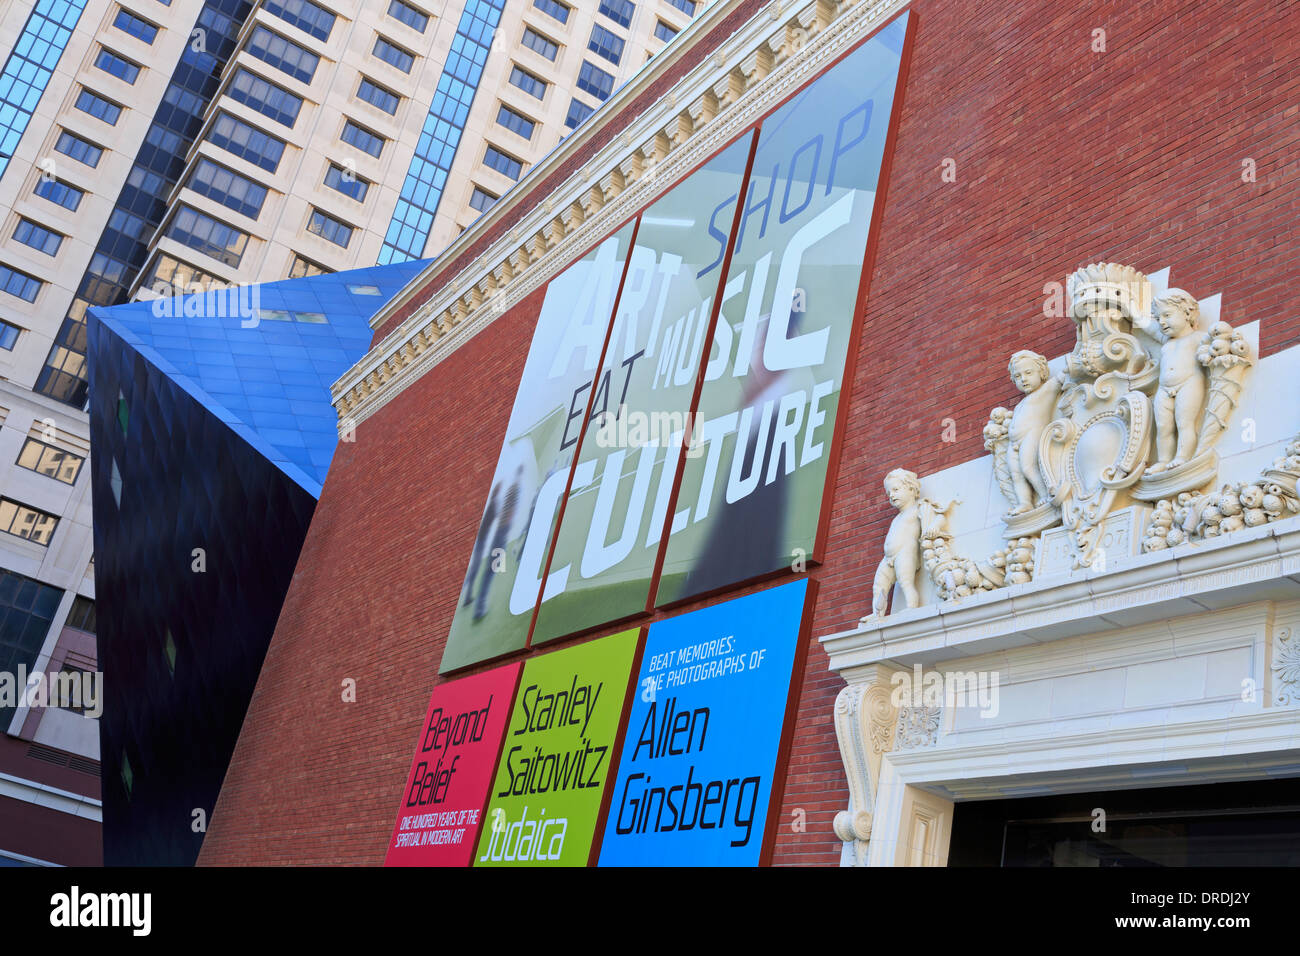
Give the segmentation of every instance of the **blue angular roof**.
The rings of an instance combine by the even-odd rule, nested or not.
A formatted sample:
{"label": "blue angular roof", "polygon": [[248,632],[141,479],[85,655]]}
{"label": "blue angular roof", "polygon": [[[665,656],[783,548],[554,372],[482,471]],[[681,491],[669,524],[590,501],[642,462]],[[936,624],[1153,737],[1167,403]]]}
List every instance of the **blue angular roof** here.
{"label": "blue angular roof", "polygon": [[91,316],[109,328],[317,499],[337,443],[337,417],[330,400],[330,385],[367,353],[373,336],[368,320],[428,264],[424,259],[236,288],[205,297],[200,294],[88,310]]}

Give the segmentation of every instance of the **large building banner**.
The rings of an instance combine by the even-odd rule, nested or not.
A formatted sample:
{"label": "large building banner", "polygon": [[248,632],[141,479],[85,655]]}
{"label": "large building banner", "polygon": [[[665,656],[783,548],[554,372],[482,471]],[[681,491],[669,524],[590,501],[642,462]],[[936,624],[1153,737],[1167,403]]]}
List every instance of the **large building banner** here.
{"label": "large building banner", "polygon": [[[633,231],[631,223],[598,245],[548,284],[465,579],[440,668],[444,672],[523,649],[541,588],[541,575],[550,549],[553,522],[569,476],[586,410],[590,387],[598,368]],[[563,590],[563,581],[555,580],[547,588]]]}
{"label": "large building banner", "polygon": [[599,865],[754,866],[762,861],[792,681],[799,669],[809,582],[804,579],[658,622],[650,627],[616,774],[599,857]]}
{"label": "large building banner", "polygon": [[432,694],[386,856],[385,866],[468,866],[481,826],[483,813],[521,667],[518,662],[437,686]]}
{"label": "large building banner", "polygon": [[498,765],[489,805],[474,859],[474,866],[585,866],[588,861],[626,697],[641,630],[634,629],[526,661]]}
{"label": "large building banner", "polygon": [[552,571],[566,576],[566,586],[542,602],[533,639],[541,642],[643,611],[647,605],[706,336],[723,270],[722,265],[752,142],[752,133],[735,142],[662,197],[642,215],[625,290],[611,334],[604,372],[612,378],[608,400],[599,403],[580,449],[571,492],[555,543]]}
{"label": "large building banner", "polygon": [[899,18],[763,121],[741,220],[697,412],[695,453],[688,457],[674,517],[682,524],[669,539],[656,601],[659,606],[800,564],[814,555],[849,348],[853,341],[870,227],[896,89],[906,21]]}
{"label": "large building banner", "polygon": [[835,441],[864,297],[870,246],[910,16],[898,17],[673,186],[637,217],[550,283],[440,668],[443,673],[817,561],[827,509],[824,494],[836,455]]}

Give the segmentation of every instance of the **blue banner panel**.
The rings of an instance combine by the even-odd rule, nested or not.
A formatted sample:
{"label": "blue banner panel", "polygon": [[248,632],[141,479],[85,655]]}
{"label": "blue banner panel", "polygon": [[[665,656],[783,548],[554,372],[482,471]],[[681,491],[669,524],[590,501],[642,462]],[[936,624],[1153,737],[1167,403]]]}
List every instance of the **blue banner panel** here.
{"label": "blue banner panel", "polygon": [[797,659],[809,582],[801,580],[655,623],[650,627],[612,793],[599,860],[601,866],[753,866],[760,862],[792,677]]}

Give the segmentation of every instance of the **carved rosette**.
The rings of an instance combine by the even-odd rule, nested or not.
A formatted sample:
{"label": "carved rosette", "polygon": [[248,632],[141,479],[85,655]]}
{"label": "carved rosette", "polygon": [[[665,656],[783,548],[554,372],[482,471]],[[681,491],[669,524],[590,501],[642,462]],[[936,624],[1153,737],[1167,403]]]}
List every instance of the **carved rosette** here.
{"label": "carved rosette", "polygon": [[1277,704],[1285,706],[1300,703],[1300,639],[1291,628],[1284,628],[1279,630],[1274,643],[1272,670],[1274,674],[1274,696]]}

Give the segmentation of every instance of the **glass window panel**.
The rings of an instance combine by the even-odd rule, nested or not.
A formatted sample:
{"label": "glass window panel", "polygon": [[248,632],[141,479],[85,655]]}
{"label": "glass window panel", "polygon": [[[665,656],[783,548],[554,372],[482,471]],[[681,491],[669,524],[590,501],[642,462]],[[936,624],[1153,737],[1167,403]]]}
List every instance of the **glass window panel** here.
{"label": "glass window panel", "polygon": [[563,24],[567,22],[570,12],[570,8],[557,0],[533,0],[533,6],[552,17]]}
{"label": "glass window panel", "polygon": [[388,10],[389,15],[418,31],[423,33],[427,27],[429,16],[402,0],[391,0]]}
{"label": "glass window panel", "polygon": [[558,54],[558,45],[544,37],[532,29],[525,27],[522,39],[522,45],[538,53],[549,60],[554,61]]}
{"label": "glass window panel", "polygon": [[616,65],[620,62],[624,46],[624,41],[612,32],[597,24],[593,26],[587,49]]}
{"label": "glass window panel", "polygon": [[584,60],[581,67],[577,83],[578,88],[596,97],[602,101],[608,98],[613,89],[614,79],[612,75]]}
{"label": "glass window panel", "polygon": [[514,65],[510,75],[509,82],[525,92],[539,99],[544,97],[546,86],[545,82],[532,74]]}
{"label": "glass window panel", "polygon": [[628,0],[601,0],[598,8],[600,12],[625,28],[630,25],[634,11],[634,4]]}
{"label": "glass window panel", "polygon": [[262,8],[273,15],[323,41],[327,41],[336,19],[334,14],[309,0],[264,0]]}
{"label": "glass window panel", "polygon": [[149,44],[153,43],[159,28],[153,24],[124,9],[119,9],[113,21],[114,27]]}
{"label": "glass window panel", "polygon": [[373,50],[374,55],[404,72],[409,73],[414,65],[414,55],[382,37],[377,37]]}
{"label": "glass window panel", "polygon": [[130,84],[134,84],[139,75],[140,67],[136,64],[106,49],[101,49],[95,59],[95,67]]}

